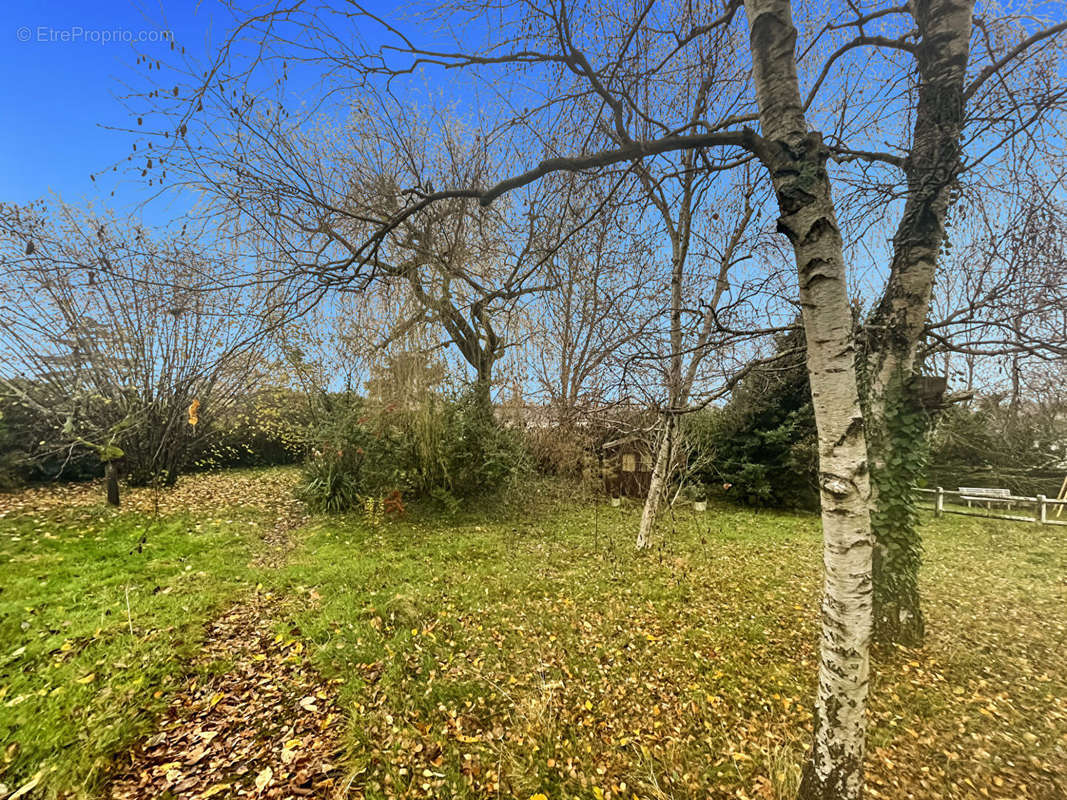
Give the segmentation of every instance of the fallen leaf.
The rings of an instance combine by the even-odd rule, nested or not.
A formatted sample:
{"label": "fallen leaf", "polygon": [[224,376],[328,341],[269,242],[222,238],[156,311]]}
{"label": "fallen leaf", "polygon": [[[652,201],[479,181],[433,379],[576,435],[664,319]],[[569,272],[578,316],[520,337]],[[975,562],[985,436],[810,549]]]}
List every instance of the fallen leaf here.
{"label": "fallen leaf", "polygon": [[261,792],[273,781],[273,772],[272,768],[268,766],[261,771],[255,778],[255,784],[257,791]]}

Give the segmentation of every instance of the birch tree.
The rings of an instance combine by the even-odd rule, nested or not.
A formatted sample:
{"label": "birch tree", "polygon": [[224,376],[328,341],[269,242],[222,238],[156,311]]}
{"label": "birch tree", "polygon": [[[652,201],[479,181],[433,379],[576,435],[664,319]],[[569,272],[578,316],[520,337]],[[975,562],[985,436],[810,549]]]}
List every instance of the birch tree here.
{"label": "birch tree", "polygon": [[797,34],[787,0],[747,0],[745,8],[749,23],[754,80],[762,135],[757,151],[773,182],[780,213],[778,226],[794,248],[807,349],[807,360],[818,439],[820,495],[824,541],[823,554],[825,574],[818,692],[815,708],[815,737],[800,789],[801,798],[852,798],[861,796],[864,752],[872,607],[871,569],[873,546],[869,511],[870,489],[864,431],[855,366],[855,348],[842,245],[826,166],[830,155],[820,134],[809,131],[797,78],[795,49]]}
{"label": "birch tree", "polygon": [[[1047,24],[1036,18],[978,16],[971,0],[917,0],[902,7],[884,7],[827,24],[823,30],[850,31],[822,66],[815,88],[836,72],[837,60],[858,49],[876,50],[888,68],[911,76],[911,87],[902,110],[890,95],[881,106],[895,116],[840,104],[841,119],[852,119],[835,132],[837,159],[888,168],[888,185],[898,185],[903,202],[890,247],[888,276],[869,318],[863,323],[862,350],[869,452],[873,479],[874,526],[877,543],[874,566],[876,636],[882,641],[916,645],[922,642],[924,626],[917,582],[922,551],[911,488],[922,479],[925,419],[915,388],[921,366],[920,349],[926,336],[940,254],[947,243],[947,219],[965,173],[979,171],[987,186],[998,162],[1007,162],[1007,172],[1014,173],[1022,154],[1007,144],[1017,137],[1042,138],[1041,130],[1062,107],[1066,94],[1051,76],[1061,72],[1057,55],[1047,49],[1067,27],[1065,23]],[[882,151],[866,130],[886,128],[898,131],[898,146]],[[848,97],[850,80],[841,76],[837,82]],[[971,64],[972,47],[978,47],[979,62]],[[880,24],[879,36],[869,31]]]}

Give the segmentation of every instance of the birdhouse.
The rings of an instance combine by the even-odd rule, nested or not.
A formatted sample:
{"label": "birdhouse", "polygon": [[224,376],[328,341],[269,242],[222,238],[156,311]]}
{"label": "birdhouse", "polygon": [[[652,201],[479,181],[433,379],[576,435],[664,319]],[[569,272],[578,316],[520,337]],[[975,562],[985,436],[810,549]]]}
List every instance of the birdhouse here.
{"label": "birdhouse", "polygon": [[944,407],[944,396],[947,389],[947,379],[941,376],[920,375],[913,378],[911,384],[914,397],[918,401],[919,407],[926,411],[935,411]]}

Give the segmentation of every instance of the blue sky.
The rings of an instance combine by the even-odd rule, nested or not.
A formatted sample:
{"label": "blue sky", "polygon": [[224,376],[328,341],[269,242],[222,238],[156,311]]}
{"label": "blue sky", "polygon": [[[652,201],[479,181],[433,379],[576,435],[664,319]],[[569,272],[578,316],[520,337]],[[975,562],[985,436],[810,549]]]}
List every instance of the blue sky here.
{"label": "blue sky", "polygon": [[[0,97],[5,125],[0,126],[0,202],[25,203],[56,193],[69,204],[107,207],[119,213],[140,213],[148,223],[162,223],[182,214],[170,203],[153,203],[147,210],[137,207],[148,195],[145,185],[121,169],[101,175],[95,183],[89,177],[125,160],[136,137],[110,128],[134,127],[136,116],[122,102],[129,85],[143,87],[154,75],[135,63],[139,52],[157,56],[165,63],[173,58],[165,31],[198,62],[214,54],[233,24],[232,14],[217,0],[171,2],[126,0],[67,0],[45,4],[31,0],[4,0],[0,7]],[[393,3],[381,3],[383,13],[394,9]],[[457,92],[456,80],[445,81]]]}
{"label": "blue sky", "polygon": [[[172,30],[177,42],[203,50],[206,43],[205,34],[214,27],[217,36],[228,20],[224,11],[215,2],[169,4],[165,14],[157,4],[134,4],[126,0],[73,0],[47,4],[25,0],[8,0],[0,6],[0,73],[6,77],[0,85],[0,99],[6,124],[0,127],[0,201],[24,203],[55,192],[71,203],[92,202],[119,208],[131,207],[141,196],[142,189],[115,173],[94,184],[88,176],[127,156],[131,138],[106,127],[131,125],[131,116],[119,99],[124,92],[123,82],[138,79],[135,48],[162,54],[170,45],[158,42],[161,31]],[[137,43],[118,40],[125,37],[148,39]]]}

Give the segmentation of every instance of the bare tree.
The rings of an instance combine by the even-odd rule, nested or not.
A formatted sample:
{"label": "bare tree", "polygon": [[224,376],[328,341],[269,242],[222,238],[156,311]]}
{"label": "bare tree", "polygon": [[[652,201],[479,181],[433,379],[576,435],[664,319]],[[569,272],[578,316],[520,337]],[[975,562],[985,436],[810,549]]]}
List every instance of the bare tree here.
{"label": "bare tree", "polygon": [[236,400],[255,378],[262,363],[248,338],[253,326],[239,313],[243,291],[202,289],[200,277],[210,272],[212,256],[188,239],[153,240],[140,228],[42,203],[27,207],[1,207],[0,304],[5,320],[5,335],[0,341],[0,387],[10,400],[27,405],[52,426],[37,455],[54,450],[69,454],[88,448],[106,465],[110,501],[117,504],[117,462],[123,461],[131,479],[142,483],[175,481],[197,446],[212,434],[212,420]]}
{"label": "bare tree", "polygon": [[956,365],[962,361],[965,387],[969,390],[994,388],[987,383],[977,386],[975,372],[984,365],[1005,364],[1010,395],[1016,399],[1022,394],[1019,381],[1027,362],[1039,364],[1067,359],[1067,214],[1048,185],[1022,177],[1007,195],[991,199],[984,193],[960,201],[956,220],[949,233],[952,246],[942,258],[943,266],[919,354],[930,363],[939,364],[947,380],[961,374]]}
{"label": "bare tree", "polygon": [[[725,347],[731,339],[721,321],[729,316],[721,307],[727,299],[738,300],[730,294],[733,267],[749,256],[756,205],[752,202],[755,186],[748,180],[733,188],[743,199],[731,210],[729,202],[705,203],[705,196],[723,197],[711,193],[719,169],[696,169],[696,150],[681,152],[677,192],[672,198],[664,187],[666,180],[654,181],[645,164],[638,168],[643,188],[662,220],[670,241],[670,271],[667,313],[669,329],[665,383],[667,394],[662,424],[655,450],[650,486],[637,536],[637,547],[650,547],[652,534],[666,490],[673,457],[681,448],[678,420],[688,405],[702,364],[709,353]],[[695,252],[699,239],[694,227],[702,213],[708,216],[707,224],[727,214],[727,209],[735,212],[710,252]],[[705,285],[693,287],[691,257],[712,265],[710,278]],[[697,117],[702,111],[707,97],[697,96]],[[698,290],[698,302],[693,303],[686,288]],[[689,311],[693,304],[699,309],[696,313]]]}
{"label": "bare tree", "polygon": [[565,429],[571,428],[583,413],[593,411],[611,400],[626,345],[645,332],[650,289],[647,285],[652,258],[650,238],[626,234],[628,216],[617,206],[591,219],[590,224],[569,239],[546,264],[547,281],[554,286],[524,313],[533,345],[530,359],[534,378],[555,411],[556,421]]}

